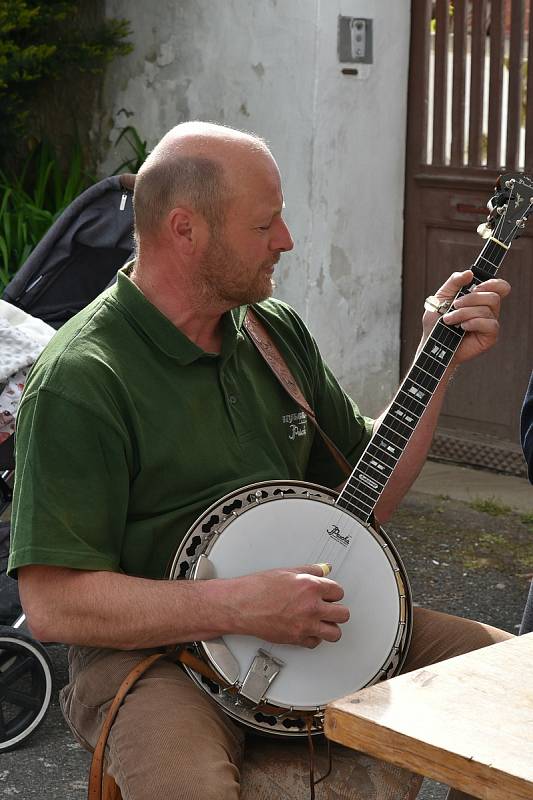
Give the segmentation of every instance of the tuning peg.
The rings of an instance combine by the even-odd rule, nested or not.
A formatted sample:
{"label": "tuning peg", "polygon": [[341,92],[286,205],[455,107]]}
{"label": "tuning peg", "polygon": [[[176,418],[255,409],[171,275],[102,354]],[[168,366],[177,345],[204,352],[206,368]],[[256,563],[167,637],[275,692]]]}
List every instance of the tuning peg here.
{"label": "tuning peg", "polygon": [[492,229],[488,223],[485,222],[480,224],[477,228],[477,232],[483,239],[487,239],[491,237],[492,233]]}

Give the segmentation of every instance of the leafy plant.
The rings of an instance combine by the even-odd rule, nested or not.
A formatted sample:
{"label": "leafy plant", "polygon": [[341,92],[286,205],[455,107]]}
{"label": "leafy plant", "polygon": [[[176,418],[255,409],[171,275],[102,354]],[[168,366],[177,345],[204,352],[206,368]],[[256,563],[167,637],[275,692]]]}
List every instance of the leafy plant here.
{"label": "leafy plant", "polygon": [[[67,206],[83,191],[97,180],[85,168],[82,147],[77,139],[70,152],[67,170],[63,167],[54,148],[46,141],[38,144],[26,161],[20,175],[13,177],[0,169],[0,294],[49,228]],[[137,172],[148,154],[147,145],[133,125],[123,129],[115,144],[117,148],[123,138],[134,152],[131,157],[123,161],[112,173],[117,174],[124,171]]]}
{"label": "leafy plant", "polygon": [[118,174],[126,170],[133,173],[137,173],[139,169],[146,159],[149,154],[146,140],[142,140],[138,132],[134,126],[127,126],[122,130],[115,143],[115,147],[118,147],[123,138],[130,147],[134,154],[130,158],[125,160],[114,170],[113,174]]}
{"label": "leafy plant", "polygon": [[512,508],[502,502],[496,497],[490,498],[476,498],[468,504],[475,510],[489,514],[493,516],[499,516],[508,514],[513,512]]}
{"label": "leafy plant", "polygon": [[0,292],[2,291],[42,237],[65,208],[86,188],[95,180],[84,169],[80,143],[74,143],[66,172],[62,167],[51,145],[43,141],[37,146],[26,162],[20,176],[12,177],[0,170]]}
{"label": "leafy plant", "polygon": [[125,39],[130,34],[128,22],[122,19],[103,19],[98,22],[89,22],[93,9],[91,0],[3,0],[0,7],[0,147],[10,147],[23,132],[29,114],[28,107],[47,81],[64,81],[77,73],[101,73],[106,64],[117,55],[123,55],[131,51],[132,47]]}

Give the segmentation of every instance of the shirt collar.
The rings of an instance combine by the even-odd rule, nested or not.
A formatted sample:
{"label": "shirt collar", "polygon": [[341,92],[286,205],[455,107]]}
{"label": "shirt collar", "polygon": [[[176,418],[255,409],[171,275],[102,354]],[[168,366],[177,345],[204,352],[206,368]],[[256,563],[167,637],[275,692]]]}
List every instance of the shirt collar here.
{"label": "shirt collar", "polygon": [[[116,285],[110,294],[126,312],[132,323],[142,334],[150,339],[156,347],[183,366],[187,365],[201,358],[216,358],[216,354],[206,352],[192,341],[150,302],[128,276],[133,262],[129,262],[118,272]],[[234,350],[239,333],[243,325],[247,310],[247,305],[235,308],[223,315],[223,336],[222,355],[225,360]]]}

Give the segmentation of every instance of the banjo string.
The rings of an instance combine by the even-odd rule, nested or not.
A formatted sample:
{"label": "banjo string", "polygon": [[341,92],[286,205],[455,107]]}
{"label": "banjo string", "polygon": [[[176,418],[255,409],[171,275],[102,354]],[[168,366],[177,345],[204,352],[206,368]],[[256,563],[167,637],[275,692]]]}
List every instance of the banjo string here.
{"label": "banjo string", "polygon": [[[353,538],[345,545],[335,542],[328,530],[331,527],[341,530],[336,523],[341,523],[342,517],[345,516],[345,512],[337,507],[337,513],[331,517],[331,521],[326,526],[326,530],[321,536],[318,543],[313,549],[309,551],[308,564],[325,563],[331,564],[332,572],[338,571],[347,557],[353,543]],[[270,655],[275,655],[277,649],[279,645],[262,640],[261,644],[261,648]]]}

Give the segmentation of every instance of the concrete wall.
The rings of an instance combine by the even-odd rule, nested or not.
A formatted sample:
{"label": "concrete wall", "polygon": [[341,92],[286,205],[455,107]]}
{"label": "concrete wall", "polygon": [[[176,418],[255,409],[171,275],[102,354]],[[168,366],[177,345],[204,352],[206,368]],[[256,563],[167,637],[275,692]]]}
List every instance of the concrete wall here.
{"label": "concrete wall", "polygon": [[[305,318],[340,381],[367,413],[376,413],[390,397],[398,382],[405,139],[410,0],[188,0],[172,1],[107,0],[108,15],[127,17],[132,23],[135,51],[128,57],[114,63],[107,77],[103,98],[106,115],[97,134],[113,142],[123,127],[132,123],[152,146],[164,132],[178,122],[195,118],[215,121],[256,132],[268,140],[284,177],[286,218],[295,239],[295,250],[281,258],[277,295],[291,303]],[[337,52],[338,14],[373,18],[374,64],[361,66],[357,76],[342,74]],[[104,173],[117,163],[116,150],[101,167]]]}

